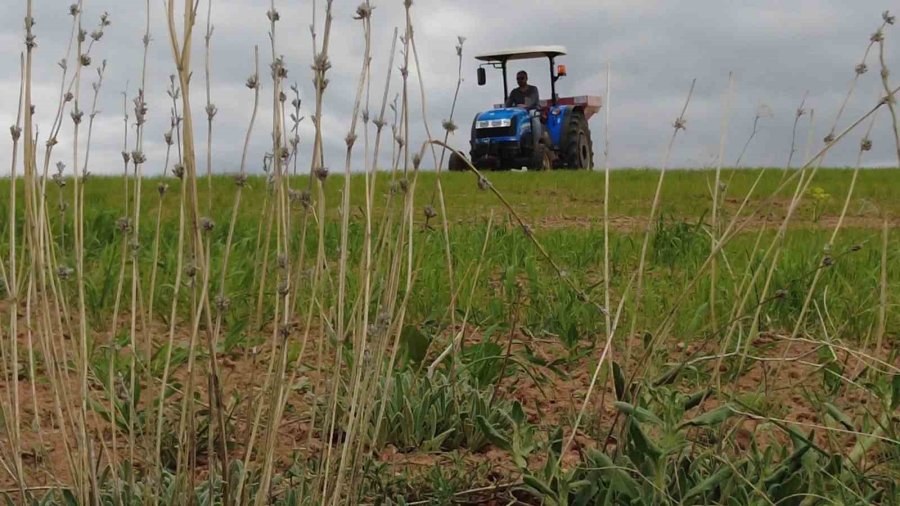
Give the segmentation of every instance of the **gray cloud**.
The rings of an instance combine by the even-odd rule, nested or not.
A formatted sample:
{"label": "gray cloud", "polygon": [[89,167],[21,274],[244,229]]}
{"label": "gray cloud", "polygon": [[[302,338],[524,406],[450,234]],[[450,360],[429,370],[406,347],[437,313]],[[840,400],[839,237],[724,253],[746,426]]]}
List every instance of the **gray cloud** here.
{"label": "gray cloud", "polygon": [[[693,78],[698,82],[687,114],[688,128],[676,146],[671,165],[685,167],[707,166],[715,162],[729,71],[735,74],[726,163],[735,162],[761,103],[770,109],[745,157],[745,165],[783,165],[787,159],[795,113],[803,94],[808,92],[806,107],[815,111],[814,136],[817,148],[830,127],[886,3],[882,1],[805,0],[794,2],[761,1],[755,2],[699,0],[690,2],[561,0],[507,2],[415,0],[412,12],[432,134],[442,136],[441,120],[449,116],[457,76],[456,36],[465,36],[463,83],[455,118],[462,127],[450,140],[456,147],[465,148],[472,116],[502,99],[499,75],[491,72],[488,87],[475,86],[475,53],[519,45],[558,44],[567,45],[569,76],[559,82],[560,95],[605,94],[607,62],[612,67],[611,160],[612,166],[657,166]],[[212,72],[211,96],[219,111],[214,125],[213,164],[216,171],[237,171],[253,97],[243,84],[253,70],[253,46],[259,46],[263,85],[260,114],[250,148],[250,170],[259,170],[271,127],[271,88],[267,78],[272,55],[268,37],[267,2],[248,0],[216,0],[213,5]],[[122,171],[123,90],[131,101],[139,87],[145,2],[138,0],[94,0],[85,2],[85,23],[88,30],[101,12],[108,11],[114,23],[94,51],[94,63],[109,61],[92,143],[91,170],[97,174]],[[357,3],[337,0],[330,52],[333,65],[325,101],[326,162],[334,172],[344,169],[344,148],[363,51],[360,23],[351,19]],[[64,56],[71,27],[64,2],[36,2],[38,45],[34,70],[38,125],[45,135],[55,112],[60,72],[55,63]],[[148,172],[161,172],[171,104],[164,91],[174,70],[160,2],[150,1],[152,41],[146,90],[150,109],[145,148]],[[298,82],[303,100],[303,115],[311,115],[314,104],[310,70],[312,2],[276,1],[283,20],[277,25],[277,54],[284,55],[291,82]],[[0,124],[13,124],[16,116],[24,2],[17,2],[0,21],[0,90]],[[393,29],[405,23],[402,0],[376,2],[373,20],[373,61],[369,108],[375,116],[380,106]],[[862,78],[838,125],[841,129],[872,106],[880,94],[876,47],[868,60],[870,71]],[[203,35],[206,5],[195,33],[193,99],[197,135],[206,145]],[[880,114],[872,138],[875,146],[865,159],[869,165],[896,165],[888,114]],[[415,147],[425,138],[415,69],[410,74],[411,139]],[[827,165],[853,165],[861,130],[827,157]],[[65,121],[53,159],[71,164],[71,121]],[[308,117],[301,125],[301,170],[308,171],[313,129]],[[544,94],[549,93],[545,62],[522,62]],[[887,66],[898,67],[895,27],[887,28]],[[591,121],[597,154],[602,151],[604,119],[600,114]],[[86,108],[95,74],[91,69],[81,90],[82,108]],[[391,83],[391,97],[400,92],[399,54]],[[9,137],[0,143],[0,160],[10,160]],[[810,118],[804,116],[798,138],[805,141]],[[352,168],[363,168],[359,142]],[[390,153],[390,138],[386,135],[382,152]],[[387,168],[391,158],[386,154],[378,164]],[[133,129],[128,136],[129,150],[134,143]]]}

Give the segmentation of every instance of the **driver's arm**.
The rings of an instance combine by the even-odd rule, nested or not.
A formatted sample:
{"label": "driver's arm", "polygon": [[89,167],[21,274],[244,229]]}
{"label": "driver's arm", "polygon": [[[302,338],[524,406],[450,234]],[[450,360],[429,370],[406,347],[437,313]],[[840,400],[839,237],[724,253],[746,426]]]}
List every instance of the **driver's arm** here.
{"label": "driver's arm", "polygon": [[516,93],[517,89],[514,89],[509,95],[505,103],[505,107],[513,107],[517,105],[516,100]]}

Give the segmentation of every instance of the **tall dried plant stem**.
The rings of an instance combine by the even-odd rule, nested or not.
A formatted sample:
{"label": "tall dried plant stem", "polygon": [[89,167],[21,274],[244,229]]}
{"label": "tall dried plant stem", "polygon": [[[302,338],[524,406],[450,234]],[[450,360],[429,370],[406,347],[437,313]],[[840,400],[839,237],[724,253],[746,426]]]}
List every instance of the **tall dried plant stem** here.
{"label": "tall dried plant stem", "polygon": [[[131,414],[137,412],[136,400],[133,394],[139,381],[137,367],[141,348],[138,343],[138,316],[143,313],[140,309],[140,264],[137,254],[140,237],[140,220],[142,208],[141,204],[144,156],[143,149],[147,109],[145,100],[148,53],[150,38],[150,5],[148,0],[145,5],[146,26],[142,39],[143,51],[140,86],[134,102],[135,126],[135,149],[131,157],[134,173],[133,181],[134,187],[134,200],[132,208],[130,248],[131,266],[130,321],[129,337],[132,352],[129,362],[129,388],[128,403]],[[129,463],[136,463],[137,437],[143,438],[144,434],[136,433],[140,428],[135,427],[134,416],[128,416]],[[145,334],[146,341],[144,349],[145,359],[149,361],[152,355],[152,344]],[[130,472],[128,485],[133,490],[135,486],[135,474]],[[149,383],[151,373],[147,367],[145,381]],[[144,324],[142,330],[147,331]]]}
{"label": "tall dried plant stem", "polygon": [[[34,248],[30,221],[32,201],[30,186],[33,180],[33,168],[35,164],[35,151],[32,102],[32,75],[33,53],[35,36],[32,31],[34,24],[32,0],[27,0],[25,21],[26,35],[25,41],[26,47],[23,84],[24,88],[24,125],[23,162],[25,218],[25,226],[23,231],[25,236],[24,245],[30,249]],[[16,278],[15,249],[11,250],[11,271],[13,272],[14,286],[13,306],[11,310],[11,335],[13,346],[14,373],[18,370],[18,353],[16,345],[18,334],[17,329],[18,307],[21,302]],[[14,397],[16,418],[21,422],[17,388],[14,388]],[[12,207],[10,215],[11,223],[11,234],[15,229],[16,208]],[[13,174],[11,189],[11,205],[15,204],[15,174]],[[24,489],[25,485],[24,481],[20,480],[21,497],[25,499]],[[21,434],[17,423],[16,432],[16,440],[21,442]],[[29,356],[32,356],[30,341],[29,343]],[[19,378],[17,373],[13,378]],[[28,336],[32,335],[29,329]],[[27,299],[31,294],[26,294]],[[78,484],[83,486],[83,481]]]}
{"label": "tall dried plant stem", "polygon": [[[35,332],[42,348],[42,364],[54,395],[54,414],[61,429],[66,460],[76,481],[74,494],[85,499],[93,474],[85,464],[89,451],[79,452],[81,457],[76,464],[69,441],[69,427],[74,430],[75,437],[83,444],[75,445],[83,448],[86,444],[83,411],[74,409],[67,392],[60,392],[62,382],[69,378],[66,343],[58,338],[66,324],[61,320],[60,305],[64,308],[65,304],[55,280],[53,241],[46,205],[46,185],[51,150],[56,143],[65,102],[60,93],[60,104],[47,141],[43,179],[37,173],[36,141],[38,136],[34,131],[31,92],[32,81],[31,72],[35,39],[32,29],[34,25],[32,5],[29,0],[25,19],[26,33],[25,43],[27,48],[22,83],[25,104],[24,185],[25,211],[25,242],[30,263],[22,272],[27,289],[23,300],[17,272],[13,277],[11,316],[12,340],[14,344],[18,335],[16,320],[19,304],[24,301],[29,369],[33,396],[36,376],[34,342]],[[10,218],[14,220],[16,213],[15,201],[16,173],[15,168],[11,175],[12,204]],[[14,403],[15,419],[21,422],[17,391]],[[16,350],[13,369],[18,371],[18,351]],[[13,131],[14,141],[21,131],[17,124]],[[35,306],[39,307],[36,320],[32,320]],[[63,65],[63,83],[65,79],[66,60]],[[76,14],[72,31],[80,18]],[[37,430],[40,434],[40,422],[35,420]],[[16,263],[14,258],[11,267],[16,272]],[[11,257],[15,256],[14,240]],[[21,500],[26,500],[23,489]],[[75,8],[80,12],[80,2]]]}
{"label": "tall dried plant stem", "polygon": [[[165,194],[167,193],[168,185],[164,183],[159,183],[158,189],[159,199],[157,203],[156,222],[153,243],[153,260],[151,268],[150,283],[148,291],[148,298],[147,321],[152,324],[154,315],[154,309],[156,293],[156,285],[159,261],[159,254],[162,219],[162,213]],[[167,145],[165,158],[163,166],[163,175],[167,174],[171,156],[172,138],[174,131],[174,117],[171,126],[166,135],[166,141]]]}
{"label": "tall dried plant stem", "polygon": [[[265,290],[267,285],[269,266],[269,257],[271,246],[271,242],[272,230],[274,225],[272,220],[267,218],[271,215],[276,204],[267,188],[265,195],[259,222],[257,234],[257,243],[254,267],[257,274],[253,277],[259,280],[259,285],[257,293],[257,304],[254,322],[256,329],[260,329],[264,326],[263,319],[263,313],[265,301]],[[261,261],[259,256],[262,255]]]}
{"label": "tall dried plant stem", "polygon": [[122,151],[125,188],[123,195],[124,201],[124,210],[122,216],[117,224],[121,235],[121,244],[119,270],[110,328],[110,338],[114,343],[118,329],[119,314],[124,286],[127,262],[128,238],[127,229],[129,225],[128,220],[130,205],[129,196],[130,192],[129,188],[128,165],[131,156],[128,152],[129,117],[127,103],[127,90],[122,92],[123,119],[123,142]]}
{"label": "tall dried plant stem", "polygon": [[405,29],[404,34],[401,38],[403,45],[402,56],[403,54],[403,64],[401,68],[402,84],[401,124],[402,134],[402,144],[401,149],[403,157],[403,169],[404,177],[407,177],[409,168],[410,157],[409,156],[409,108],[408,83],[410,52],[410,48],[412,36],[412,27],[410,11],[412,0],[404,0],[405,14]]}
{"label": "tall dried plant stem", "polygon": [[[330,379],[329,394],[326,403],[327,409],[323,423],[323,432],[329,440],[333,440],[338,422],[338,402],[342,388],[341,382],[344,362],[343,351],[347,337],[344,318],[346,290],[345,280],[347,247],[346,238],[347,229],[345,223],[349,214],[349,169],[352,147],[356,137],[355,128],[358,115],[368,57],[367,53],[359,81],[353,114],[351,120],[351,129],[346,139],[347,149],[344,177],[345,186],[342,196],[341,250],[339,254],[339,274],[336,312],[331,314],[335,323],[331,325],[338,343],[335,348],[334,369]],[[319,176],[316,180],[319,221],[319,251],[317,255],[317,270],[325,263],[324,240],[325,211],[324,178]],[[329,445],[325,453],[324,470],[321,486],[321,499],[324,503],[332,498],[338,483],[337,478],[332,485],[331,473],[335,464],[333,446]],[[330,40],[330,34],[332,2],[328,0],[326,4],[326,19],[322,50],[318,57],[317,68],[322,73],[315,77],[318,90],[324,92],[324,72],[330,65],[322,67],[322,61],[327,62],[327,50]],[[317,138],[321,138],[321,126],[317,119],[316,132]],[[318,154],[322,156],[323,146],[320,139],[317,145]],[[366,51],[369,51],[368,31],[366,31]],[[320,110],[317,105],[317,118],[320,118]]]}
{"label": "tall dried plant stem", "polygon": [[635,296],[630,328],[626,338],[626,363],[630,362],[631,352],[631,339],[634,335],[641,310],[641,306],[643,295],[643,281],[647,252],[648,252],[652,229],[660,203],[663,184],[672,150],[679,131],[683,129],[685,124],[684,116],[690,103],[696,81],[695,78],[692,83],[680,115],[674,123],[674,130],[664,154],[656,189],[644,234],[637,272]]}
{"label": "tall dried plant stem", "polygon": [[212,8],[213,0],[208,0],[207,4],[206,31],[204,39],[205,41],[205,63],[204,67],[205,73],[206,107],[207,119],[207,144],[206,148],[207,156],[206,164],[207,180],[207,215],[211,214],[213,193],[212,190],[212,145],[213,123],[217,110],[211,99],[211,39],[215,28],[211,23]]}
{"label": "tall dried plant stem", "polygon": [[[384,90],[379,115],[373,122],[376,127],[373,153],[369,162],[370,166],[366,174],[366,223],[363,261],[360,267],[360,273],[364,280],[363,306],[360,327],[362,334],[367,337],[378,337],[369,335],[369,308],[372,303],[372,282],[376,267],[373,263],[373,228],[374,192],[377,179],[377,168],[383,132],[385,111],[387,106],[394,60],[396,52],[398,30],[396,26],[393,33],[391,49],[386,72]],[[370,431],[362,431],[356,443],[356,450],[353,457],[353,463],[360,463],[363,453],[369,444]],[[369,427],[375,403],[369,402],[364,404],[359,427]],[[362,399],[374,399],[378,385],[376,381],[363,383]],[[376,358],[374,363],[378,364],[382,363],[385,352],[386,339],[378,339],[374,345]],[[357,482],[360,473],[359,466],[354,466],[349,482],[351,490],[357,489]],[[368,129],[366,129],[366,153],[368,156]],[[366,83],[372,83],[370,77]]]}
{"label": "tall dried plant stem", "polygon": [[[17,248],[17,237],[16,222],[17,178],[19,143],[22,132],[22,122],[24,91],[26,84],[24,55],[20,55],[20,89],[16,123],[11,132],[13,142],[10,172],[10,193],[8,202],[9,258],[9,272],[6,286],[9,308],[10,378],[19,378],[18,323],[18,306],[20,302],[16,252]],[[12,457],[16,483],[22,501],[26,499],[25,489],[27,485],[23,467],[21,445],[21,408],[18,388],[7,389],[7,394],[12,393],[10,416],[4,416],[4,421],[10,440]],[[0,347],[4,346],[1,342]]]}
{"label": "tall dried plant stem", "polygon": [[[349,274],[347,264],[349,243],[350,188],[352,153],[357,136],[356,127],[371,60],[371,6],[367,0],[356,13],[362,22],[365,47],[349,132],[346,137],[346,149],[344,173],[344,189],[342,197],[341,248],[339,261],[337,334],[339,342],[336,360],[341,360],[344,344],[347,338],[344,313],[347,302],[346,281]],[[351,373],[352,381],[350,403],[350,410],[346,426],[346,437],[341,450],[332,498],[332,504],[337,504],[341,495],[347,468],[350,464],[350,450],[357,436],[357,425],[359,414],[360,393],[362,389],[363,372],[365,367],[364,352],[368,344],[365,326],[356,331],[360,339],[354,339],[353,344],[355,357]],[[366,313],[369,309],[365,307],[361,310]]]}
{"label": "tall dried plant stem", "polygon": [[[859,63],[855,68],[855,75],[843,100],[837,112],[833,123],[826,139],[832,137],[843,113],[853,94],[860,77],[867,71],[867,67],[866,62],[873,46],[876,44],[878,37],[873,36],[870,40]],[[886,19],[876,31],[875,34],[882,34],[887,24]]]}
{"label": "tall dried plant stem", "polygon": [[[275,309],[269,373],[264,390],[268,404],[265,434],[261,455],[263,459],[261,481],[264,489],[268,489],[274,470],[274,447],[280,422],[281,400],[285,387],[285,373],[290,333],[291,301],[291,267],[289,233],[291,228],[287,190],[289,179],[287,168],[288,157],[282,155],[289,153],[285,144],[284,102],[286,98],[282,90],[283,82],[286,75],[282,60],[276,56],[276,23],[279,19],[273,0],[270,4],[269,16],[270,22],[270,37],[272,54],[273,106],[272,131],[272,178],[275,186],[273,208],[276,213],[273,225],[276,230],[276,248],[278,263],[278,284],[273,305]],[[261,504],[262,497],[257,496],[256,503]]]}
{"label": "tall dried plant stem", "polygon": [[[888,303],[888,286],[887,271],[889,228],[889,221],[886,215],[883,219],[882,234],[882,247],[878,320],[876,334],[876,355],[881,351],[883,339],[885,335],[886,319],[886,314]],[[898,161],[900,167],[900,124],[897,119],[896,108],[896,90],[891,91],[888,79],[890,72],[885,62],[884,51],[884,41],[882,36],[879,41],[879,58],[881,69],[881,81],[886,95],[882,100],[887,103],[892,122],[892,131],[894,138]],[[883,16],[885,23],[893,24],[893,18],[886,10]]]}
{"label": "tall dried plant stem", "polygon": [[[182,285],[182,277],[184,270],[185,200],[184,185],[179,186],[178,207],[178,222],[175,271],[170,311],[168,321],[167,337],[164,345],[165,351],[158,401],[159,410],[157,411],[154,442],[155,456],[154,478],[157,483],[162,483],[163,463],[161,459],[162,437],[163,422],[165,417],[165,400],[169,385],[172,357],[175,345],[175,333],[177,322],[177,308]],[[181,148],[181,123],[178,113],[177,99],[180,94],[173,78],[170,90],[170,97],[172,101],[172,117],[171,128],[175,134],[177,150],[176,166],[182,166],[183,160]],[[154,494],[153,501],[155,505],[158,501],[159,497]],[[151,309],[153,300],[153,293],[151,289]]]}
{"label": "tall dried plant stem", "polygon": [[[179,194],[179,211],[176,254],[175,274],[169,318],[168,336],[165,348],[166,349],[158,401],[158,410],[156,419],[154,455],[156,459],[156,482],[161,485],[162,481],[163,464],[161,457],[163,426],[166,405],[165,401],[171,372],[172,356],[174,350],[177,319],[177,311],[180,292],[183,283],[182,278],[184,270],[185,237],[186,221],[186,198],[183,185]],[[158,498],[158,497],[154,497],[154,504]]]}
{"label": "tall dried plant stem", "polygon": [[[314,59],[313,66],[314,71],[315,101],[314,124],[315,134],[310,166],[310,184],[314,184],[316,190],[315,207],[317,230],[317,247],[307,322],[311,322],[313,313],[317,309],[321,318],[325,320],[324,310],[317,301],[318,293],[325,271],[326,256],[324,247],[325,217],[325,206],[324,183],[328,171],[324,164],[324,149],[322,135],[322,121],[324,94],[327,83],[326,75],[331,66],[328,51],[330,45],[332,21],[332,0],[326,0],[324,31],[321,47],[318,46],[315,25],[316,18],[315,14],[316,4],[314,0],[313,5],[313,23],[311,30]],[[318,468],[318,475],[313,484],[314,488],[312,497],[320,502],[326,499],[327,471],[324,467],[326,459],[321,459]],[[318,342],[315,370],[323,371],[324,350],[325,340],[320,338]],[[319,417],[319,409],[316,402],[312,404],[310,425],[315,428]],[[324,379],[315,384],[315,398],[319,398],[326,383]],[[321,429],[323,434],[332,432],[325,427],[329,421],[327,412],[322,421]]]}
{"label": "tall dried plant stem", "polygon": [[[79,378],[81,398],[78,411],[75,415],[77,428],[76,439],[79,447],[77,464],[72,465],[74,474],[80,482],[78,488],[83,501],[98,504],[96,494],[91,502],[91,490],[97,490],[96,477],[92,466],[93,454],[93,445],[89,440],[86,420],[88,411],[87,406],[89,393],[88,389],[87,366],[89,358],[87,351],[87,337],[83,335],[80,344],[80,349],[77,355],[79,366]],[[78,173],[79,141],[79,126],[81,121],[79,104],[82,63],[82,38],[77,36],[77,63],[73,83],[75,88],[72,118],[74,122],[73,147],[74,173]],[[64,99],[61,99],[56,123],[51,130],[51,137],[54,141],[61,124]],[[80,33],[82,16],[81,12],[82,2],[79,2],[75,19]],[[45,160],[45,174],[49,161],[51,145],[48,144]],[[38,262],[42,263],[43,252],[41,247],[37,255]],[[47,297],[45,293],[42,298],[46,302],[42,312],[49,313],[46,304]],[[52,383],[53,371],[48,371]],[[51,327],[48,323],[45,330],[50,331]],[[75,463],[76,459],[70,456],[69,460]],[[31,100],[26,98],[26,103],[30,104]],[[42,282],[41,286],[46,286],[46,282]],[[50,315],[44,314],[45,320]],[[70,403],[66,401],[66,408]],[[62,82],[66,81],[63,75]],[[67,446],[67,454],[70,453]]]}
{"label": "tall dried plant stem", "polygon": [[898,164],[900,167],[900,122],[898,122],[896,111],[896,100],[890,89],[890,85],[888,79],[890,72],[885,62],[884,47],[884,41],[883,36],[879,39],[879,59],[881,66],[880,72],[882,85],[886,95],[883,100],[887,103],[892,122],[892,133],[894,137]]}
{"label": "tall dried plant stem", "polygon": [[[610,127],[611,105],[611,62],[607,63],[606,95],[604,121],[604,163],[603,167],[604,173],[603,219],[604,249],[603,257],[604,295],[604,307],[609,308],[611,303],[610,281],[609,232],[609,203],[611,183],[610,178]],[[606,335],[610,335],[612,331],[611,326],[611,318],[608,310],[604,316]]]}
{"label": "tall dried plant stem", "polygon": [[888,245],[890,229],[888,220],[885,216],[882,223],[881,262],[880,278],[879,303],[876,332],[875,349],[872,355],[877,356],[882,350],[884,338],[886,334],[886,328],[888,304]]}
{"label": "tall dried plant stem", "polygon": [[[720,128],[720,142],[715,175],[712,198],[711,229],[711,248],[715,250],[719,235],[718,220],[721,185],[721,172],[724,161],[724,156],[729,119],[733,94],[734,78],[733,72],[729,72],[728,87],[725,99],[724,110]],[[710,268],[710,281],[709,306],[711,327],[714,329],[718,328],[716,307],[717,277],[717,255],[714,255]]]}
{"label": "tall dried plant stem", "polygon": [[[201,317],[206,316],[208,322],[207,337],[211,338],[212,326],[209,311],[208,291],[209,271],[201,228],[197,187],[196,158],[193,121],[190,94],[191,55],[193,31],[199,2],[185,0],[183,12],[183,28],[180,42],[175,20],[175,0],[168,0],[167,7],[168,29],[172,51],[178,73],[184,117],[183,130],[184,189],[191,242],[193,285],[200,295],[192,301],[189,353],[186,371],[187,383],[179,426],[179,471],[188,476],[188,491],[191,487],[195,462],[192,456],[195,443],[193,431],[186,430],[194,425],[194,407],[193,394],[195,386],[195,351]],[[215,388],[211,389],[210,396],[217,399],[217,382],[215,350],[210,350],[210,381]],[[211,402],[212,411],[220,411],[217,403]],[[197,277],[198,272],[202,279],[198,288]],[[216,424],[210,423],[210,430],[215,430]],[[221,413],[216,413],[217,418],[221,419]]]}
{"label": "tall dried plant stem", "polygon": [[[124,286],[127,262],[129,237],[127,230],[129,202],[128,198],[129,192],[128,163],[130,156],[127,151],[129,116],[127,112],[127,92],[122,92],[123,102],[124,128],[122,155],[124,160],[123,178],[125,182],[124,201],[124,212],[119,223],[119,232],[121,236],[120,261],[113,309],[108,340],[109,358],[110,363],[107,379],[107,399],[109,412],[114,414],[119,412],[117,405],[118,398],[115,393],[118,386],[116,374],[117,370],[116,364],[119,350],[117,334],[118,330],[120,305]],[[112,416],[109,421],[109,428],[112,440],[111,453],[112,457],[111,470],[117,475],[118,457],[118,426],[116,417]],[[128,431],[129,455],[133,449],[133,439],[131,417],[128,417]],[[138,348],[132,348],[136,352]]]}
{"label": "tall dried plant stem", "polygon": [[796,137],[799,121],[802,116],[806,114],[804,107],[808,93],[808,91],[805,91],[802,98],[799,106],[797,109],[794,120],[792,130],[791,145],[787,163],[785,167],[785,173],[791,168],[793,157],[796,152]]}
{"label": "tall dried plant stem", "polygon": [[[435,192],[432,196],[432,206],[436,195],[438,200],[440,211],[442,230],[444,237],[444,247],[447,265],[449,283],[448,288],[450,294],[455,294],[455,279],[449,235],[449,223],[447,217],[446,207],[441,177],[446,150],[441,150],[440,161],[436,160]],[[459,37],[456,48],[458,60],[458,75],[449,117],[445,125],[444,143],[448,142],[450,134],[453,128],[453,118],[462,81],[462,66],[464,37]],[[413,40],[413,48],[422,98],[422,113],[427,135],[430,140],[431,136],[425,111],[425,94],[423,81],[414,39]],[[456,318],[456,300],[451,295],[448,311],[450,315],[451,326],[455,328]],[[432,144],[431,149],[434,158],[435,148]]]}
{"label": "tall dried plant stem", "polygon": [[[85,186],[89,174],[91,146],[93,135],[95,119],[99,113],[98,106],[101,89],[104,81],[106,67],[105,62],[97,71],[98,77],[93,86],[93,98],[88,122],[87,135],[81,174],[79,174],[77,163],[73,169],[74,189],[74,206],[73,220],[76,266],[75,270],[78,289],[78,302],[79,350],[81,358],[79,377],[81,381],[82,403],[82,410],[86,412],[88,380],[87,359],[89,352],[88,342],[86,304],[84,274],[84,220]],[[93,484],[96,489],[96,477],[92,477]],[[75,141],[75,152],[79,143]]]}
{"label": "tall dried plant stem", "polygon": [[[609,308],[611,303],[610,259],[609,254],[610,247],[609,240],[609,202],[611,182],[610,177],[610,143],[611,87],[611,61],[606,63],[606,95],[604,103],[604,136],[603,159],[604,184],[603,195],[603,273],[604,307]],[[612,321],[608,310],[604,315],[604,335],[608,337],[612,334]],[[604,390],[597,409],[601,409],[605,402],[606,391]],[[594,341],[595,348],[599,343],[599,334]],[[611,374],[607,377],[612,378]]]}
{"label": "tall dried plant stem", "polygon": [[250,141],[258,112],[260,95],[259,72],[259,54],[258,47],[254,47],[254,73],[248,81],[248,86],[254,91],[254,103],[242,151],[240,170],[235,179],[236,189],[228,233],[223,254],[218,293],[216,302],[217,310],[216,323],[213,343],[217,343],[221,329],[222,317],[229,304],[226,294],[226,287],[227,275],[236,224],[240,207],[242,192],[245,185],[247,176],[246,169],[246,162]]}

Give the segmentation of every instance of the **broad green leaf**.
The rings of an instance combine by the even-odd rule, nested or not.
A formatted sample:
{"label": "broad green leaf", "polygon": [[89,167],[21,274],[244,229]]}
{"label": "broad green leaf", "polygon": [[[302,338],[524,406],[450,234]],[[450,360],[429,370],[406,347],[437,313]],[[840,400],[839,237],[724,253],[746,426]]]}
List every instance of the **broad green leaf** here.
{"label": "broad green leaf", "polygon": [[630,416],[639,422],[644,423],[649,423],[657,425],[661,425],[663,424],[662,420],[653,413],[645,408],[637,407],[625,402],[615,401],[615,406],[619,411]]}
{"label": "broad green leaf", "polygon": [[690,489],[686,494],[684,498],[685,502],[694,497],[714,491],[718,485],[732,476],[733,468],[727,465],[723,465],[720,469]]}
{"label": "broad green leaf", "polygon": [[608,477],[612,488],[632,499],[638,497],[640,493],[640,488],[638,484],[630,474],[615,464],[607,454],[595,449],[588,450],[588,458],[592,465]]}
{"label": "broad green leaf", "polygon": [[690,410],[699,405],[704,399],[709,398],[712,394],[712,389],[708,388],[700,392],[698,392],[685,399],[683,402],[683,409],[686,411]]}
{"label": "broad green leaf", "polygon": [[562,452],[563,440],[564,435],[562,427],[558,426],[553,432],[550,436],[549,441],[549,448],[551,453],[554,457],[553,460],[556,460]]}
{"label": "broad green leaf", "polygon": [[834,405],[825,401],[824,405],[825,405],[827,414],[829,415],[841,424],[848,430],[856,430],[852,420],[838,408]]}
{"label": "broad green leaf", "polygon": [[499,432],[483,415],[478,415],[476,418],[476,422],[489,441],[500,449],[507,451],[512,451],[512,446],[510,440]]}
{"label": "broad green leaf", "polygon": [[837,392],[842,387],[842,380],[841,376],[843,372],[841,365],[834,357],[833,351],[828,348],[822,348],[819,352],[819,358],[822,365],[821,369],[823,373],[823,385],[828,393],[833,394]]}
{"label": "broad green leaf", "polygon": [[727,404],[702,414],[681,424],[680,427],[689,426],[714,426],[722,423],[735,414],[734,409],[728,404]]}
{"label": "broad green leaf", "polygon": [[590,486],[591,482],[588,480],[577,480],[569,483],[568,488],[570,491],[575,492],[586,486]]}
{"label": "broad green leaf", "polygon": [[444,441],[452,434],[457,430],[454,428],[450,428],[442,433],[437,435],[430,440],[423,443],[422,447],[427,451],[436,451],[440,449]]}
{"label": "broad green leaf", "polygon": [[645,434],[640,425],[632,421],[629,425],[629,435],[632,441],[636,453],[632,455],[632,459],[636,461],[645,460],[649,459],[654,460],[658,459],[663,453],[649,437]]}
{"label": "broad green leaf", "polygon": [[513,403],[511,411],[511,417],[516,425],[522,425],[526,422],[526,417],[520,403],[517,401]]}
{"label": "broad green leaf", "polygon": [[527,473],[522,479],[524,484],[539,494],[547,496],[555,499],[556,495],[550,487],[540,479]]}

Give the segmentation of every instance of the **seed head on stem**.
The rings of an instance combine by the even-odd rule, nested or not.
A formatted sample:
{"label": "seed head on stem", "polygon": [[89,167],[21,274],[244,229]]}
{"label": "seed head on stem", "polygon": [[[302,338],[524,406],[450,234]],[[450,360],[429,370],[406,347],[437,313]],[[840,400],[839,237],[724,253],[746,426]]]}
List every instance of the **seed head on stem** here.
{"label": "seed head on stem", "polygon": [[200,220],[200,227],[203,232],[208,233],[212,232],[215,227],[215,222],[211,218],[207,217],[202,217]]}

